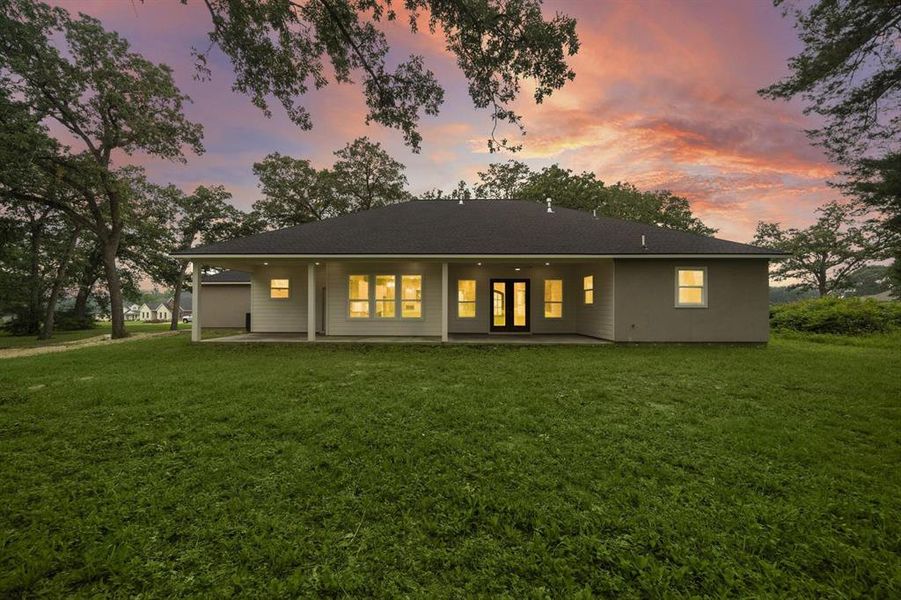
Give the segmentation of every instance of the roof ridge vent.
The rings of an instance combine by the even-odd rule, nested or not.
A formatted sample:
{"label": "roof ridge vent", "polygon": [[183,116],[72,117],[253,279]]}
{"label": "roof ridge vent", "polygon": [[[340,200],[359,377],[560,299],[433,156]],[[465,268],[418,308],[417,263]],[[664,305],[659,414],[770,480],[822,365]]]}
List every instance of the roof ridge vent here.
{"label": "roof ridge vent", "polygon": [[552,213],[554,212],[552,208],[552,200],[550,197],[546,198],[547,208],[547,213]]}

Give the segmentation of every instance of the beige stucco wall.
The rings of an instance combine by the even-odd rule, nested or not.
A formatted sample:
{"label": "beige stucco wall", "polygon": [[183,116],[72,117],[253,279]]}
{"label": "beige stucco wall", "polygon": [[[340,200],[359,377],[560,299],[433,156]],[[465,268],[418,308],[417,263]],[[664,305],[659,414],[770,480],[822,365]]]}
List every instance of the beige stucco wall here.
{"label": "beige stucco wall", "polygon": [[[768,338],[768,261],[764,259],[741,258],[735,259],[637,259],[618,259],[614,260],[615,282],[615,340],[619,342],[766,342]],[[676,267],[707,267],[708,299],[707,308],[675,308],[675,289]]]}
{"label": "beige stucco wall", "polygon": [[202,284],[201,288],[202,312],[201,326],[206,327],[219,327],[224,328],[245,327],[245,314],[251,311],[251,286],[247,284]]}

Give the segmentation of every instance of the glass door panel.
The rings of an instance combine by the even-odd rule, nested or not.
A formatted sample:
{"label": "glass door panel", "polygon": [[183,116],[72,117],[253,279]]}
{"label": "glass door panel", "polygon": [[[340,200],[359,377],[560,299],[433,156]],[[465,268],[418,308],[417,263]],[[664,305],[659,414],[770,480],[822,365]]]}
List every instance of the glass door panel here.
{"label": "glass door panel", "polygon": [[491,281],[492,296],[490,330],[496,332],[529,332],[529,279],[500,279]]}
{"label": "glass door panel", "polygon": [[492,283],[492,327],[506,327],[506,282],[500,281]]}
{"label": "glass door panel", "polygon": [[513,298],[514,307],[513,316],[514,314],[513,323],[514,327],[525,327],[527,324],[527,305],[526,292],[527,286],[525,281],[515,281],[513,284],[514,293]]}

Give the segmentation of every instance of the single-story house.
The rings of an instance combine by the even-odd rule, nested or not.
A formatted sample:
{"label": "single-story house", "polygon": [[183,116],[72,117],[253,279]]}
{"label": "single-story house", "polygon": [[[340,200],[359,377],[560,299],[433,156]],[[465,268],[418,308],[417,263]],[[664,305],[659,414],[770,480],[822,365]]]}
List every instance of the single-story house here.
{"label": "single-story house", "polygon": [[213,274],[203,274],[201,280],[201,287],[204,303],[203,326],[211,328],[244,328],[248,322],[251,311],[251,274],[247,272],[227,270]]}
{"label": "single-story house", "polygon": [[193,340],[200,340],[206,307],[200,275],[204,266],[250,272],[251,332],[302,334],[307,341],[330,337],[421,336],[443,341],[484,336],[552,334],[578,335],[618,342],[766,342],[768,338],[768,260],[782,256],[773,250],[569,209],[516,200],[420,201],[408,202],[179,251],[173,255],[193,262],[194,284]]}
{"label": "single-story house", "polygon": [[158,302],[152,302],[151,304],[143,303],[139,309],[139,319],[143,321],[159,321],[158,312],[162,304]]}

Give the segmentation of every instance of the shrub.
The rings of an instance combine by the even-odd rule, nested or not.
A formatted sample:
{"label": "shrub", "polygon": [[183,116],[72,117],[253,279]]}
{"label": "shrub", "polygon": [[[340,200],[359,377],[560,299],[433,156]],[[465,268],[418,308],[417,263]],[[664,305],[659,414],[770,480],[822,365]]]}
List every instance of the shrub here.
{"label": "shrub", "polygon": [[826,297],[773,306],[770,311],[770,321],[773,328],[779,330],[791,330],[803,332],[854,335],[885,332],[901,328],[901,302],[879,302],[872,299]]}
{"label": "shrub", "polygon": [[79,330],[90,329],[95,326],[95,319],[93,314],[89,314],[84,317],[79,317],[75,315],[74,311],[57,311],[54,320],[54,329],[59,330]]}

